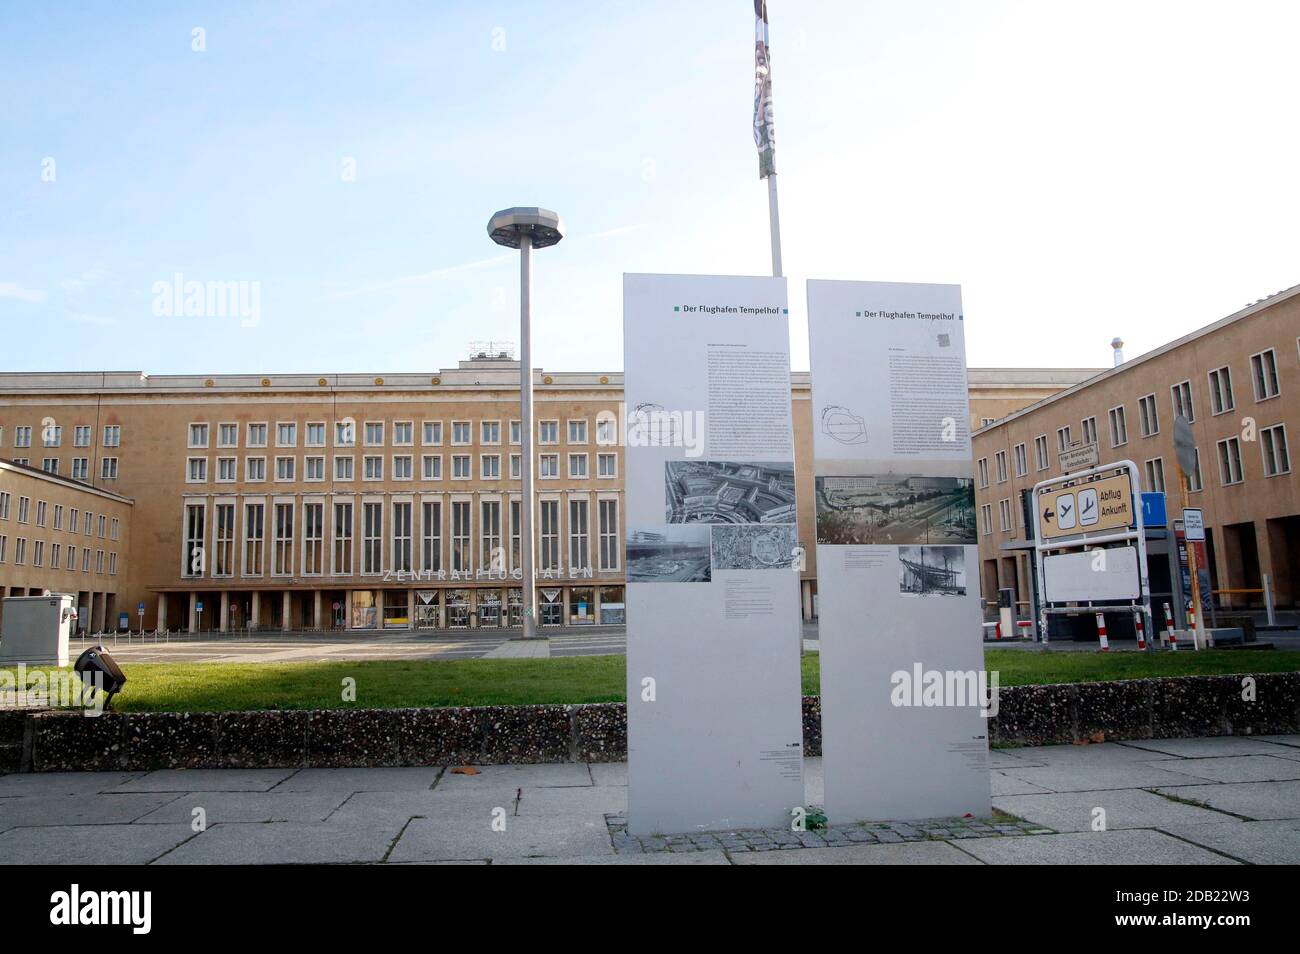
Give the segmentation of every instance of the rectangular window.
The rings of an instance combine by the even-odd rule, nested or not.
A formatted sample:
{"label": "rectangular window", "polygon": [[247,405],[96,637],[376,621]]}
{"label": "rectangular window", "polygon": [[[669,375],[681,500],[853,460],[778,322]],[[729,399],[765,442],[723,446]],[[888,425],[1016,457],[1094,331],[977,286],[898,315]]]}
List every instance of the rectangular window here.
{"label": "rectangular window", "polygon": [[337,447],[351,447],[355,446],[356,433],[355,422],[349,418],[335,422],[334,431],[334,445]]}
{"label": "rectangular window", "polygon": [[1057,429],[1058,445],[1058,451],[1063,452],[1069,449],[1071,445],[1071,429],[1068,425]]}
{"label": "rectangular window", "polygon": [[1174,415],[1185,417],[1189,423],[1194,422],[1195,418],[1190,380],[1186,380],[1171,386],[1171,403]]}
{"label": "rectangular window", "polygon": [[1158,457],[1146,461],[1145,466],[1147,489],[1151,491],[1165,492],[1165,481],[1163,459]]}
{"label": "rectangular window", "polygon": [[1151,393],[1139,399],[1139,409],[1141,433],[1143,437],[1150,437],[1159,433],[1159,420],[1155,394]]}
{"label": "rectangular window", "polygon": [[[205,504],[187,504],[185,508],[183,565],[181,576],[186,577],[200,577],[204,574],[206,558],[205,549]],[[89,556],[89,548],[84,552]]]}
{"label": "rectangular window", "polygon": [[216,460],[218,465],[216,478],[218,482],[235,482],[237,478],[237,458],[233,457],[218,457]]}
{"label": "rectangular window", "polygon": [[391,570],[399,572],[409,573],[412,569],[412,503],[407,501],[395,501],[392,506],[393,522],[393,544]]}
{"label": "rectangular window", "polygon": [[81,568],[82,572],[90,572],[91,548],[83,548],[82,551]]}
{"label": "rectangular window", "polygon": [[1082,440],[1085,445],[1095,443],[1097,443],[1097,426],[1095,417],[1089,417],[1081,421],[1082,431]]}
{"label": "rectangular window", "polygon": [[393,480],[411,480],[413,475],[413,459],[411,455],[395,455],[393,458]]}
{"label": "rectangular window", "polygon": [[74,534],[78,532],[79,520],[79,515],[80,511],[76,508],[71,508],[69,512],[69,517],[68,532]]}
{"label": "rectangular window", "polygon": [[304,575],[320,575],[324,573],[323,556],[324,516],[324,502],[309,501],[303,503],[303,532],[304,546],[302,571]]}
{"label": "rectangular window", "polygon": [[43,445],[48,448],[61,446],[61,440],[62,426],[52,425],[43,426],[42,431],[42,437]]}
{"label": "rectangular window", "polygon": [[[9,519],[10,515],[11,501],[11,494],[8,492],[0,492],[0,519]],[[75,514],[75,510],[72,512]]]}
{"label": "rectangular window", "polygon": [[600,453],[598,456],[598,478],[613,478],[617,477],[617,455],[613,453]]}
{"label": "rectangular window", "polygon": [[471,423],[467,421],[452,421],[452,439],[451,443],[454,445],[467,445],[471,443]]}
{"label": "rectangular window", "polygon": [[365,427],[365,446],[383,446],[384,442],[384,422],[366,422]]}
{"label": "rectangular window", "polygon": [[590,567],[588,506],[588,499],[569,499],[569,539],[570,543],[569,562],[571,570],[586,569]]}
{"label": "rectangular window", "polygon": [[117,479],[118,475],[118,457],[104,457],[101,461],[101,478],[107,480]]}
{"label": "rectangular window", "polygon": [[521,479],[521,454],[510,454],[510,479]]}
{"label": "rectangular window", "polygon": [[995,458],[997,482],[1002,483],[1007,481],[1008,477],[1007,456],[1005,451],[1000,450],[995,453]]}
{"label": "rectangular window", "polygon": [[276,459],[276,481],[287,482],[295,480],[296,458],[283,456],[278,456]]}
{"label": "rectangular window", "polygon": [[425,480],[440,480],[442,477],[442,455],[423,455],[422,460],[422,478]]}
{"label": "rectangular window", "polygon": [[244,576],[262,576],[264,572],[264,527],[265,507],[263,503],[250,503],[244,505],[244,532],[245,544],[244,559],[242,571]]}
{"label": "rectangular window", "polygon": [[51,569],[61,569],[61,544],[57,543],[51,543],[51,554],[50,565]]}
{"label": "rectangular window", "polygon": [[294,536],[294,505],[290,503],[275,503],[274,508],[274,532],[273,575],[292,575],[294,571],[293,544]]}
{"label": "rectangular window", "polygon": [[980,458],[977,465],[978,469],[979,485],[981,489],[989,487],[989,479],[988,458]]}
{"label": "rectangular window", "polygon": [[15,546],[14,561],[16,565],[23,565],[26,561],[26,551],[27,539],[19,536],[15,541]]}
{"label": "rectangular window", "polygon": [[1259,430],[1259,434],[1266,478],[1290,473],[1289,453],[1284,424],[1279,424]]}
{"label": "rectangular window", "polygon": [[1127,443],[1127,432],[1125,408],[1121,405],[1109,410],[1110,435],[1112,446],[1120,446]]}
{"label": "rectangular window", "polygon": [[[20,496],[19,500],[17,520],[20,523],[25,524],[29,522],[30,503],[30,498],[26,496]],[[89,531],[89,516],[87,519],[87,534]]]}
{"label": "rectangular window", "polygon": [[486,569],[499,570],[504,569],[504,555],[501,549],[501,506],[498,500],[483,500],[481,504],[481,514],[480,537],[482,546],[480,566]]}
{"label": "rectangular window", "polygon": [[90,446],[92,428],[88,425],[79,425],[74,428],[74,447],[81,448],[85,448]]}
{"label": "rectangular window", "polygon": [[33,556],[32,565],[35,567],[44,567],[44,541],[38,540],[33,542]]}
{"label": "rectangular window", "polygon": [[6,559],[7,544],[8,540],[7,535],[0,535],[0,564],[4,563]]}
{"label": "rectangular window", "polygon": [[248,438],[245,445],[250,448],[261,447],[267,447],[268,424],[264,423],[250,423],[247,430]]}
{"label": "rectangular window", "polygon": [[322,456],[309,456],[304,458],[305,480],[310,481],[323,481],[325,478],[325,458]]}
{"label": "rectangular window", "polygon": [[246,482],[263,482],[266,478],[266,461],[265,457],[248,457],[245,462],[245,466]]}
{"label": "rectangular window", "polygon": [[471,568],[471,505],[469,501],[453,501],[451,505],[452,511],[452,571],[468,572]]}
{"label": "rectangular window", "polygon": [[64,505],[56,504],[53,509],[53,513],[52,530],[61,530],[63,526]]}
{"label": "rectangular window", "polygon": [[297,427],[296,423],[290,422],[277,422],[277,433],[276,447],[297,447]]}
{"label": "rectangular window", "polygon": [[383,480],[383,457],[378,455],[368,455],[363,458],[364,466],[364,480]]}
{"label": "rectangular window", "polygon": [[453,479],[469,479],[471,476],[471,459],[469,455],[453,455]]}
{"label": "rectangular window", "polygon": [[396,446],[411,446],[413,443],[413,422],[409,421],[400,421],[393,424],[393,444]]}
{"label": "rectangular window", "polygon": [[1012,529],[1010,499],[1006,497],[999,502],[1000,528],[1002,532],[1008,532]]}
{"label": "rectangular window", "polygon": [[541,530],[540,537],[540,564],[542,570],[560,571],[559,550],[559,500],[541,500],[539,504]]}
{"label": "rectangular window", "polygon": [[[608,416],[598,416],[596,423],[596,441],[599,446],[610,446],[616,444],[616,420]],[[602,412],[602,415],[608,415],[610,412]]]}
{"label": "rectangular window", "polygon": [[422,443],[426,446],[434,446],[442,444],[442,421],[424,421],[422,425]]}
{"label": "rectangular window", "polygon": [[87,511],[83,513],[83,532],[85,536],[90,536],[92,532],[92,524],[93,516],[91,512]]}
{"label": "rectangular window", "polygon": [[619,532],[618,499],[600,499],[598,503],[600,570],[618,570],[620,561],[619,556],[620,537]]}
{"label": "rectangular window", "polygon": [[367,574],[377,574],[382,572],[382,504],[377,502],[363,502],[363,546],[362,573]]}
{"label": "rectangular window", "polygon": [[206,482],[207,478],[207,467],[208,461],[206,457],[190,457],[187,462],[187,482]]}
{"label": "rectangular window", "polygon": [[1270,349],[1251,356],[1252,377],[1255,399],[1258,402],[1277,396],[1280,392],[1276,355],[1274,349]]}
{"label": "rectangular window", "polygon": [[223,449],[228,448],[236,448],[238,445],[238,434],[239,428],[237,423],[220,423],[218,426],[218,447]]}
{"label": "rectangular window", "polygon": [[44,458],[42,462],[42,469],[44,472],[57,475],[59,467],[59,458]]}
{"label": "rectangular window", "polygon": [[521,501],[513,498],[510,502],[510,521],[511,551],[510,566],[512,570],[521,567],[521,549],[520,545],[521,535]]}
{"label": "rectangular window", "polygon": [[354,458],[348,454],[344,456],[337,456],[334,458],[335,468],[335,480],[340,481],[352,481],[354,478]]}
{"label": "rectangular window", "polygon": [[326,426],[324,422],[307,422],[306,427],[305,447],[324,447],[326,444]]}
{"label": "rectangular window", "polygon": [[95,573],[102,575],[104,572],[104,563],[105,551],[101,550],[95,550]]}
{"label": "rectangular window", "polygon": [[32,428],[29,426],[16,426],[15,431],[14,446],[17,448],[31,447],[31,440]]}
{"label": "rectangular window", "polygon": [[120,425],[106,425],[103,429],[103,446],[108,447],[115,447],[120,446],[121,429]]}
{"label": "rectangular window", "polygon": [[519,445],[521,442],[521,422],[518,420],[510,420],[510,445]]}
{"label": "rectangular window", "polygon": [[231,503],[219,503],[214,505],[215,531],[214,537],[213,576],[232,576],[234,571],[233,552],[235,533],[235,505]]}
{"label": "rectangular window", "polygon": [[554,444],[558,443],[558,420],[538,421],[539,444]]}
{"label": "rectangular window", "polygon": [[111,539],[117,542],[120,538],[120,522],[118,518],[113,518],[111,526]]}
{"label": "rectangular window", "polygon": [[77,559],[77,547],[73,545],[68,545],[66,553],[65,569],[69,570],[75,570]]}
{"label": "rectangular window", "polygon": [[441,503],[436,501],[424,501],[422,505],[422,559],[421,570],[437,572],[442,569],[441,558]]}
{"label": "rectangular window", "polygon": [[1025,443],[1018,443],[1014,448],[1015,473],[1017,477],[1023,477],[1027,475],[1028,470],[1027,447]]}
{"label": "rectangular window", "polygon": [[480,425],[481,429],[480,443],[484,445],[499,445],[501,442],[501,426],[499,421],[482,421]]}
{"label": "rectangular window", "polygon": [[1224,366],[1217,369],[1210,371],[1208,375],[1211,407],[1212,415],[1218,415],[1234,409],[1235,404],[1232,390],[1231,375],[1229,366]]}
{"label": "rectangular window", "polygon": [[349,576],[353,574],[353,504],[349,502],[335,502],[334,507],[334,517],[333,574]]}
{"label": "rectangular window", "polygon": [[204,423],[190,423],[188,431],[188,447],[193,448],[206,448],[208,445],[208,424]]}
{"label": "rectangular window", "polygon": [[588,455],[584,453],[582,454],[572,454],[568,455],[569,465],[569,476],[573,479],[583,479],[588,477]]}
{"label": "rectangular window", "polygon": [[559,469],[558,467],[559,455],[555,454],[544,454],[540,456],[540,467],[539,476],[544,479],[553,479],[559,477]]}
{"label": "rectangular window", "polygon": [[568,443],[573,444],[585,444],[587,441],[587,420],[583,419],[579,419],[575,420],[571,419],[568,423],[569,434]]}
{"label": "rectangular window", "polygon": [[72,459],[72,479],[84,481],[88,480],[89,468],[89,459],[84,457],[80,457]]}
{"label": "rectangular window", "polygon": [[117,552],[110,553],[109,574],[115,576],[117,575]]}
{"label": "rectangular window", "polygon": [[48,509],[48,503],[45,501],[38,500],[37,504],[35,524],[38,527],[45,527],[47,523]]}
{"label": "rectangular window", "polygon": [[485,480],[496,479],[500,479],[500,455],[480,455],[481,479]]}
{"label": "rectangular window", "polygon": [[1232,437],[1218,442],[1218,446],[1221,482],[1224,486],[1239,483],[1243,480],[1239,438]]}

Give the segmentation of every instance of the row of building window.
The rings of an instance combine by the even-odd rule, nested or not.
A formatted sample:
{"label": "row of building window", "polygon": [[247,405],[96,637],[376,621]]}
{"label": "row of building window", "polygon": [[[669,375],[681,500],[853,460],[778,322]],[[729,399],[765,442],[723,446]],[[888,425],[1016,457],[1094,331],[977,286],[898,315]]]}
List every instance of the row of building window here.
{"label": "row of building window", "polygon": [[[77,508],[67,508],[68,517],[66,527],[68,533],[77,534],[80,519],[83,535],[90,536],[94,531],[101,540],[108,534],[113,541],[120,540],[120,520],[103,514],[96,515],[89,511],[81,511]],[[57,503],[51,508],[47,501],[37,499],[34,516],[35,527],[43,528],[47,526],[47,521],[52,515],[52,530],[65,530],[65,506]],[[33,516],[30,497],[21,495],[17,499],[15,519],[18,524],[28,524]],[[0,492],[0,520],[10,520],[14,502],[12,492]]]}
{"label": "row of building window", "polygon": [[[71,459],[71,477],[76,480],[89,482],[90,465],[89,458],[79,457]],[[100,478],[106,480],[116,480],[119,474],[119,459],[115,457],[105,457],[100,459]],[[61,476],[61,463],[60,458],[47,457],[42,459],[41,471],[57,476]],[[29,457],[13,457],[13,463],[25,466],[31,466]]]}
{"label": "row of building window", "polygon": [[[415,455],[392,455],[390,480],[417,480]],[[294,456],[275,456],[273,460],[273,479],[278,482],[298,481],[298,458]],[[419,480],[443,480],[443,454],[426,454],[419,457]],[[203,483],[209,481],[209,457],[191,455],[186,462],[186,483]],[[385,455],[363,455],[361,462],[361,478],[367,481],[385,480]],[[231,456],[215,458],[215,481],[219,483],[238,482],[239,458]],[[308,456],[303,457],[302,481],[310,482],[326,480],[326,456]],[[501,454],[479,454],[478,478],[482,480],[502,479]],[[451,454],[451,480],[474,480],[473,454]],[[333,455],[333,481],[351,481],[356,479],[355,457],[351,455]],[[267,478],[267,458],[262,456],[244,458],[244,482],[264,482]],[[570,479],[590,478],[590,455],[586,453],[567,454],[567,474]],[[557,479],[561,478],[560,455],[544,453],[538,456],[538,476],[542,479]],[[596,478],[610,479],[618,476],[616,453],[597,453]],[[521,454],[511,454],[509,460],[509,479],[520,478]]]}
{"label": "row of building window", "polygon": [[[391,434],[391,446],[416,446],[416,421],[364,421],[360,425],[349,419],[334,422],[333,447],[354,447],[360,432],[363,447],[385,447],[387,435]],[[240,439],[240,424],[193,422],[188,425],[187,446],[194,449],[208,448],[215,427],[216,448],[238,448]],[[499,420],[478,421],[478,444],[490,446],[501,445],[503,421]],[[438,446],[444,443],[443,421],[420,421],[419,437],[421,446]],[[298,447],[299,422],[275,422],[275,447]],[[473,445],[474,421],[450,421],[450,444],[454,446]],[[302,427],[305,447],[325,447],[328,428],[326,422],[308,422]],[[251,448],[268,447],[269,422],[246,424],[245,446]],[[589,420],[584,418],[566,419],[568,444],[588,444]],[[560,419],[538,421],[538,444],[560,444]],[[611,415],[596,420],[596,443],[603,445],[616,444],[615,418]],[[520,421],[508,421],[510,445],[520,445]]]}
{"label": "row of building window", "polygon": [[[63,426],[54,424],[45,424],[39,428],[40,446],[53,448],[62,446],[63,434]],[[14,448],[24,448],[33,446],[34,426],[15,426],[13,444]],[[92,425],[78,425],[73,428],[73,447],[86,448],[91,446],[93,430]],[[121,436],[121,425],[105,425],[103,429],[102,446],[115,447],[120,446]],[[0,446],[4,446],[5,428],[0,425]]]}
{"label": "row of building window", "polygon": [[[52,541],[49,545],[49,569],[75,571],[78,567],[78,546],[69,544],[66,548],[60,543]],[[29,539],[25,537],[15,537],[11,563],[16,566],[27,565]],[[46,540],[32,540],[31,545],[31,566],[35,568],[45,567]],[[105,573],[106,550],[98,549],[93,551],[94,566],[93,573],[101,575]],[[92,549],[84,546],[81,550],[80,572],[91,573]],[[4,564],[10,560],[8,535],[0,534],[0,564]],[[107,554],[107,573],[113,577],[117,574],[117,552],[110,550]]]}
{"label": "row of building window", "polygon": [[[520,567],[520,500],[440,501],[334,501],[327,505],[325,501],[273,502],[255,501],[186,504],[183,519],[182,577],[272,576],[345,576],[393,573],[511,574]],[[594,537],[591,523],[592,501],[584,498],[542,499],[537,502],[537,568],[542,573],[616,571],[620,568],[619,500],[596,499]]]}
{"label": "row of building window", "polygon": [[[1291,470],[1287,437],[1284,424],[1280,423],[1259,429],[1257,436],[1260,445],[1265,477],[1287,475]],[[1241,459],[1240,438],[1235,436],[1217,441],[1219,455],[1221,483],[1225,486],[1241,482],[1243,478]],[[1025,477],[1029,473],[1026,443],[1017,443],[1012,450],[1015,477]],[[1150,489],[1164,490],[1163,465],[1161,457],[1147,460]],[[1046,434],[1035,438],[1037,470],[1042,471],[1050,468]],[[995,479],[997,483],[1005,483],[1009,478],[1007,451],[999,451],[994,454]],[[986,456],[977,462],[977,471],[981,490],[990,485],[989,461]],[[1201,490],[1198,448],[1196,473],[1189,475],[1193,490]],[[1150,479],[1150,474],[1159,473],[1159,480]],[[1060,449],[1065,450],[1070,446],[1067,442]],[[1158,471],[1152,468],[1153,463],[1158,464]],[[1069,428],[1065,430],[1067,441]]]}

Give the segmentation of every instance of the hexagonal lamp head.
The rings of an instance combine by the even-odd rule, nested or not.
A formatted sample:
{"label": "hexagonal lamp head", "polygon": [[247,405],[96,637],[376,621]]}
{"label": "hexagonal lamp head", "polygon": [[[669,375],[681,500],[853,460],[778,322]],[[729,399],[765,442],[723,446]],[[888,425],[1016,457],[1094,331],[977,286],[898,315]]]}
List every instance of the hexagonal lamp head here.
{"label": "hexagonal lamp head", "polygon": [[520,248],[522,235],[530,235],[533,248],[545,248],[556,244],[562,240],[565,227],[562,218],[553,211],[536,207],[515,207],[497,212],[491,218],[486,229],[495,243],[512,248]]}

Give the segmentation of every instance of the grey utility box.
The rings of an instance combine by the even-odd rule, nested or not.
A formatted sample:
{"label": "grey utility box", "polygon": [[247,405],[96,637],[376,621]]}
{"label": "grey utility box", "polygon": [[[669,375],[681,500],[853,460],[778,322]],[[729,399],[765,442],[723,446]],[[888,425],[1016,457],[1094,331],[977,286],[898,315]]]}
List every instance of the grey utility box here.
{"label": "grey utility box", "polygon": [[69,662],[69,639],[76,622],[75,596],[68,594],[54,594],[45,596],[8,597],[3,600],[2,627],[0,631],[0,665],[26,664],[48,666],[67,666]]}

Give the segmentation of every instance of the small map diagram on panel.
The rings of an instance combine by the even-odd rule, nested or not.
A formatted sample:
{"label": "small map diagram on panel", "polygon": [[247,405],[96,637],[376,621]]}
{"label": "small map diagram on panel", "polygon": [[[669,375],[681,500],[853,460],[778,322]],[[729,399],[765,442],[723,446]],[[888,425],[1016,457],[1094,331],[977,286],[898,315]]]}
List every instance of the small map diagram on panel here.
{"label": "small map diagram on panel", "polygon": [[821,411],[821,432],[837,442],[848,445],[860,445],[868,442],[864,418],[854,413],[848,408],[838,405],[828,405]]}

